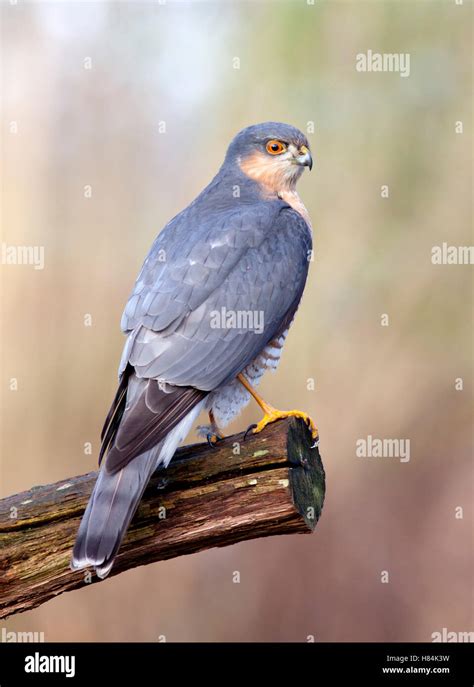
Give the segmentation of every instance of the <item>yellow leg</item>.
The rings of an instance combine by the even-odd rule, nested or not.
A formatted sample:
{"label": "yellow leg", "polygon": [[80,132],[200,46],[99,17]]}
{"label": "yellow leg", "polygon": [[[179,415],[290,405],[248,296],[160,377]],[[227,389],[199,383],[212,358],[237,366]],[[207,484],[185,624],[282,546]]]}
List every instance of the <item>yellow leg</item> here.
{"label": "yellow leg", "polygon": [[255,391],[245,377],[241,373],[237,377],[242,384],[255,400],[262,409],[264,413],[264,417],[262,419],[257,425],[253,431],[255,433],[262,431],[267,425],[279,419],[290,417],[298,417],[303,419],[311,430],[312,436],[315,440],[318,436],[318,430],[315,424],[308,414],[302,411],[297,410],[283,411],[277,409],[265,402]]}
{"label": "yellow leg", "polygon": [[213,411],[212,409],[208,412],[210,423],[212,433],[208,437],[208,443],[216,443],[220,439],[224,438],[216,422]]}

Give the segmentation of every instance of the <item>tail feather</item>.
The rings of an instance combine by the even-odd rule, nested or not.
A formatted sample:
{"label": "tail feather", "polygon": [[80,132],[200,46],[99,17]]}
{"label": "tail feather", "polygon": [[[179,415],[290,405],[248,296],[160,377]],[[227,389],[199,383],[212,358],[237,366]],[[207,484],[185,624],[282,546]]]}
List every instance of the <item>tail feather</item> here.
{"label": "tail feather", "polygon": [[107,459],[101,466],[97,480],[79,528],[73,551],[71,569],[80,569],[92,565],[100,578],[106,577],[111,569],[124,536],[137,509],[141,498],[152,474],[159,465],[167,466],[173,456],[178,445],[188,433],[203,404],[203,400],[189,412],[173,430],[156,446],[136,457],[119,470],[111,474],[107,469]]}
{"label": "tail feather", "polygon": [[78,569],[89,565],[94,566],[99,577],[104,578],[110,570],[121,543],[157,462],[159,462],[160,445],[139,456],[121,470],[113,474],[108,473],[106,466],[102,467],[80,526],[73,551],[71,567]]}

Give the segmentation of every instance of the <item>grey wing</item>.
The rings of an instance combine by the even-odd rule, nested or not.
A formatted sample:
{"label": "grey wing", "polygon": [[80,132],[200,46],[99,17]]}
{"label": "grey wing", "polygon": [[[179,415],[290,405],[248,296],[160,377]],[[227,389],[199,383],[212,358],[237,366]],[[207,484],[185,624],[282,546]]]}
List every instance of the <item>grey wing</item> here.
{"label": "grey wing", "polygon": [[191,205],[168,224],[156,239],[145,261],[123,313],[121,324],[123,332],[130,332],[140,325],[156,332],[175,329],[193,310],[197,309],[235,267],[248,249],[260,245],[278,216],[282,201],[244,205],[234,209],[216,210],[201,209],[203,204]]}
{"label": "grey wing", "polygon": [[[302,217],[283,203],[274,220],[265,233],[259,229],[261,240],[257,240],[256,233],[236,238],[233,247],[227,244],[227,252],[232,252],[232,258],[224,257],[222,265],[232,265],[216,269],[211,282],[217,285],[212,289],[202,283],[202,273],[198,269],[209,265],[207,255],[216,247],[217,239],[209,244],[207,253],[198,245],[202,257],[199,261],[195,250],[191,259],[196,283],[189,276],[182,288],[165,278],[154,285],[154,299],[164,296],[170,302],[164,313],[151,314],[145,296],[134,314],[134,327],[125,346],[122,362],[123,377],[133,369],[133,376],[145,382],[143,394],[121,415],[113,432],[105,431],[111,447],[105,464],[111,473],[121,468],[142,452],[159,442],[206,393],[234,378],[278,335],[289,325],[298,306],[306,281],[311,238],[309,229]],[[203,297],[187,303],[182,291],[188,295],[188,287],[196,287]],[[238,318],[231,326],[215,317],[223,312],[233,314]],[[159,318],[161,329],[150,327],[150,317]],[[249,326],[255,323],[256,317],[261,327]],[[253,322],[249,318],[248,313],[254,314]],[[244,321],[237,320],[243,313]],[[165,384],[166,392],[159,390]],[[138,281],[147,277],[141,274]]]}
{"label": "grey wing", "polygon": [[[134,330],[126,357],[139,377],[162,379],[171,384],[191,386],[204,391],[210,391],[232,379],[263,350],[267,343],[280,333],[291,320],[299,303],[307,277],[311,235],[307,224],[299,214],[287,206],[282,206],[271,228],[258,245],[251,245],[242,251],[232,269],[223,274],[215,289],[202,301],[180,318],[179,324],[157,331],[141,323]],[[230,313],[230,322],[225,322],[222,315]],[[257,320],[264,325],[260,328],[252,326]],[[179,288],[174,299],[180,302]]]}

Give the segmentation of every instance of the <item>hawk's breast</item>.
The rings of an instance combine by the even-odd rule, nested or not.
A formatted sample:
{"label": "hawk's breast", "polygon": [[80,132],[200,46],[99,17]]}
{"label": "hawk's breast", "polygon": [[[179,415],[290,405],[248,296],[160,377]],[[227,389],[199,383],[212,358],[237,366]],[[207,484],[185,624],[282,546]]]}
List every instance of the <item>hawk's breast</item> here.
{"label": "hawk's breast", "polygon": [[278,196],[287,203],[297,212],[301,215],[307,224],[310,230],[312,229],[311,221],[307,210],[298,193],[295,190],[281,191]]}

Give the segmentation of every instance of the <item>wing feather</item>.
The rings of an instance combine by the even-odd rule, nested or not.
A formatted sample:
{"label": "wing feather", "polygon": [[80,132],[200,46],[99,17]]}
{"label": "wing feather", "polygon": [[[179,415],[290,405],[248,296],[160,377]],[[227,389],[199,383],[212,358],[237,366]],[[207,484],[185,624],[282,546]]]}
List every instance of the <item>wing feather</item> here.
{"label": "wing feather", "polygon": [[[183,244],[181,253],[176,249],[177,237],[170,239],[170,231],[156,243],[145,263],[124,313],[123,324],[129,335],[121,365],[122,375],[119,388],[104,426],[102,456],[108,448],[106,469],[115,472],[163,439],[208,393],[231,380],[257,357],[265,346],[289,326],[300,301],[308,271],[308,253],[311,247],[311,233],[304,219],[281,200],[275,213],[275,203],[260,203],[251,213],[247,207],[240,215],[233,211],[219,224],[220,233],[215,231],[216,222],[198,233],[201,239]],[[262,319],[263,327],[248,326],[248,320],[229,328],[224,321],[217,327],[213,325],[215,313],[244,311]],[[166,251],[169,242],[167,262],[160,266],[157,256],[158,247]]]}

